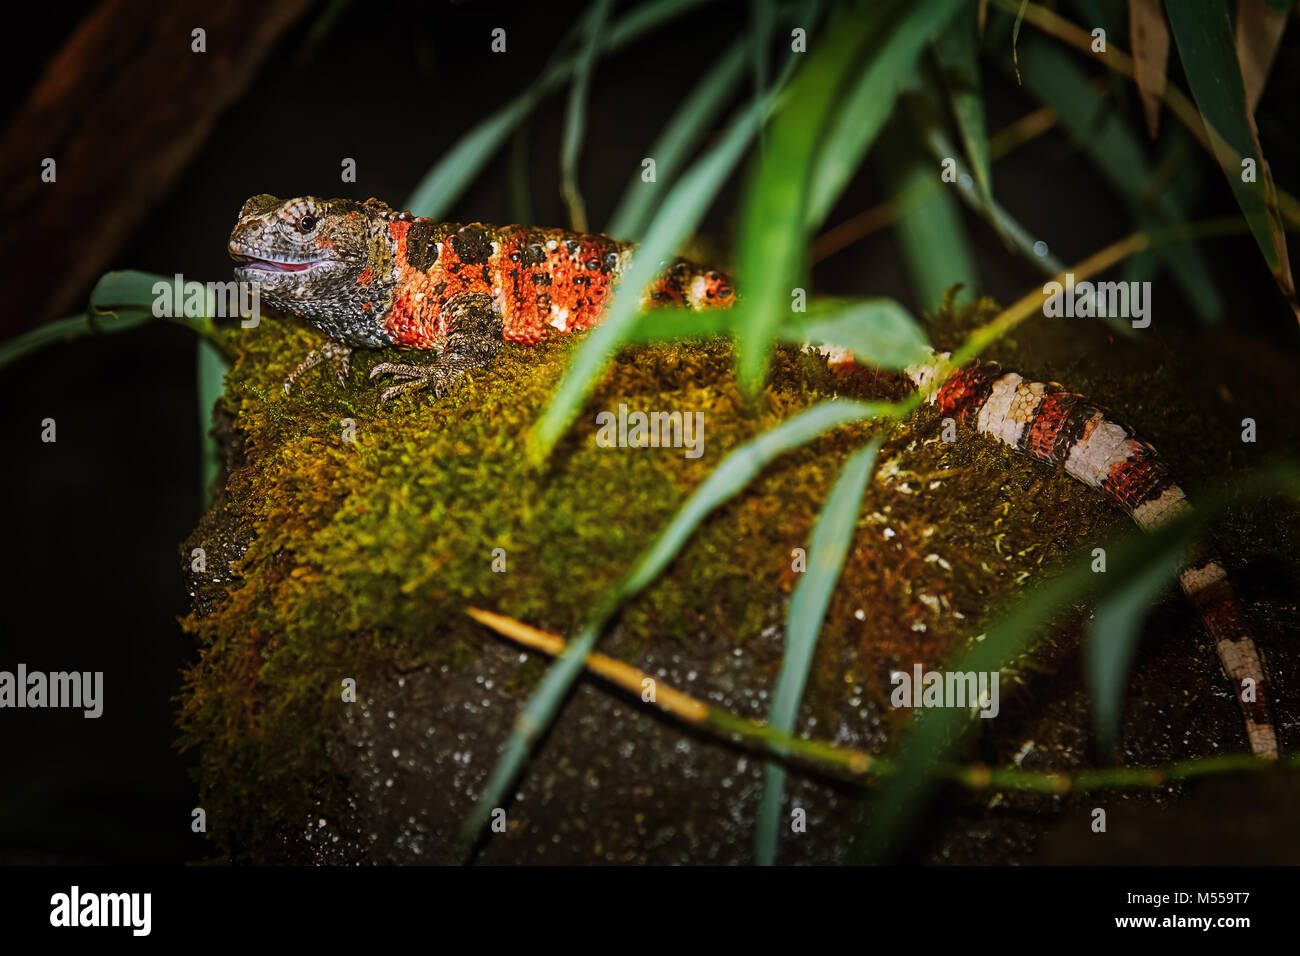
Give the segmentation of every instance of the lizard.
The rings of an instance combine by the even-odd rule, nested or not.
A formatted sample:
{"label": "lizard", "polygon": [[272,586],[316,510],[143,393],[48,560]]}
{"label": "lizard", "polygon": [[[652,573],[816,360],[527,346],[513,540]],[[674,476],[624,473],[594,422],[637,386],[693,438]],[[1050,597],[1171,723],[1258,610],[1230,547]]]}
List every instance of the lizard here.
{"label": "lizard", "polygon": [[[353,349],[393,347],[434,353],[432,363],[380,362],[371,369],[370,377],[389,376],[396,382],[380,392],[381,405],[401,394],[427,388],[439,397],[469,370],[489,366],[504,341],[533,345],[553,330],[576,333],[598,325],[619,277],[627,271],[635,247],[607,236],[528,227],[438,222],[395,209],[377,199],[279,198],[263,193],[246,201],[227,242],[237,280],[258,283],[260,297],[278,310],[300,317],[328,337],[326,343],[310,352],[283,382],[286,395],[302,374],[328,360],[342,385],[346,384]],[[1153,531],[1191,508],[1184,493],[1156,451],[1083,397],[978,359],[954,369],[947,353],[931,352],[926,360],[907,368],[904,373],[941,413],[1047,465],[1060,466],[1124,510],[1142,530]],[[1214,547],[1203,542],[1194,548],[1179,572],[1180,586],[1201,617],[1242,708],[1249,745],[1257,757],[1278,758],[1269,682],[1239,597]],[[698,310],[732,307],[737,297],[729,274],[678,258],[642,293],[644,306],[679,306]],[[850,352],[823,346],[832,365],[852,364]]]}
{"label": "lizard", "polygon": [[[395,210],[375,198],[364,202],[306,197],[285,201],[265,194],[247,200],[228,241],[237,280],[258,282],[261,297],[277,308],[303,318],[329,337],[327,344],[309,354],[284,382],[285,393],[304,372],[329,359],[341,383],[346,381],[352,349],[390,347],[433,351],[439,357],[431,364],[379,363],[369,377],[390,376],[399,382],[380,393],[381,404],[403,393],[428,387],[439,396],[469,369],[489,365],[504,340],[532,346],[552,328],[569,334],[597,325],[619,275],[627,269],[633,247],[604,236],[549,229],[436,222]],[[725,308],[735,297],[729,276],[677,258],[645,294],[651,304]]]}

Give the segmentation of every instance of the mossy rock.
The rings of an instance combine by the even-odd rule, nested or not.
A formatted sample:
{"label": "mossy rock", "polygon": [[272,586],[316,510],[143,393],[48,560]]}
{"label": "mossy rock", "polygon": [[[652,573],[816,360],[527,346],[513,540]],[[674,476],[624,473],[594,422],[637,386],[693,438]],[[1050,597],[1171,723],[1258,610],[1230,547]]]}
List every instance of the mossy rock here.
{"label": "mossy rock", "polygon": [[[312,372],[286,398],[279,385],[316,338],[287,320],[228,334],[234,362],[217,418],[228,461],[216,502],[182,549],[204,548],[207,570],[189,573],[194,608],[184,623],[200,645],[180,699],[183,744],[199,748],[198,777],[216,859],[450,863],[457,858],[453,835],[480,792],[520,705],[547,665],[468,619],[465,607],[480,606],[569,635],[728,451],[808,406],[831,397],[896,398],[907,389],[894,375],[832,374],[818,357],[779,351],[763,394],[747,403],[734,384],[731,346],[716,340],[626,350],[613,362],[576,422],[544,467],[526,464],[524,438],[553,392],[575,343],[561,337],[530,349],[507,345],[496,364],[440,397],[410,395],[380,409],[368,369],[396,354],[356,353],[349,387]],[[763,719],[781,660],[785,603],[797,579],[790,553],[806,543],[817,512],[845,458],[879,430],[886,439],[819,642],[798,730],[868,750],[887,748],[908,716],[888,706],[890,670],[937,665],[1068,553],[1115,532],[1125,520],[1087,489],[967,432],[954,445],[939,442],[937,417],[925,409],[903,423],[865,422],[841,428],[780,459],[702,525],[664,575],[627,608],[600,648],[711,704]],[[507,809],[508,827],[476,848],[480,862],[748,861],[763,761],[728,744],[701,738],[638,701],[585,677],[532,758]],[[1153,362],[1150,349],[1112,341],[1097,327],[1043,323],[997,345],[998,357],[1091,394],[1152,437],[1192,485],[1258,465],[1231,435],[1234,411],[1214,391],[1185,394],[1188,363]],[[1155,762],[1240,747],[1240,722],[1209,647],[1187,608],[1170,599],[1153,616],[1123,730],[1126,761]],[[1076,663],[1081,608],[1063,614],[1035,655],[1016,664],[1000,718],[974,743],[984,759],[1055,769],[1089,762],[1089,717]],[[942,832],[917,852],[921,858],[956,859],[977,845],[983,859],[1026,860],[1071,801],[981,796],[949,805]],[[1240,563],[1279,558],[1281,579],[1248,593],[1275,634],[1295,633],[1295,513],[1236,514],[1224,547]],[[808,832],[782,841],[781,861],[836,861],[853,842],[859,791],[804,769],[793,773],[788,798],[808,811]],[[705,412],[704,455],[691,460],[679,449],[598,448],[594,414],[623,403],[631,409]],[[952,340],[993,313],[989,302],[933,317],[934,336]],[[1233,402],[1248,401],[1261,350],[1237,342]],[[1282,700],[1293,697],[1294,654],[1266,640]],[[1294,443],[1296,417],[1275,406],[1255,414]],[[356,680],[358,702],[341,701],[344,679]],[[1001,826],[996,842],[973,835]]]}

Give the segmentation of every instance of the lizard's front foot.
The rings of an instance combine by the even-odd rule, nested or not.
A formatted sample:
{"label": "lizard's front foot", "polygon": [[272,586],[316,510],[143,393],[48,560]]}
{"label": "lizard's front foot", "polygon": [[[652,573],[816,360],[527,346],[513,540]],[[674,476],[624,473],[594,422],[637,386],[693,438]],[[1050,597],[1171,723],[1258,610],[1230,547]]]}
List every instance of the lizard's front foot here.
{"label": "lizard's front foot", "polygon": [[332,366],[340,385],[346,385],[350,364],[351,347],[341,342],[330,340],[318,349],[312,350],[298,366],[287,377],[283,384],[284,393],[288,395],[294,382],[306,372],[328,359]]}
{"label": "lizard's front foot", "polygon": [[373,367],[368,376],[372,379],[380,375],[390,375],[399,380],[399,384],[387,388],[380,394],[380,404],[384,403],[404,393],[430,387],[436,397],[441,397],[466,370],[475,364],[472,360],[457,358],[445,358],[427,365],[419,365],[396,363],[381,363]]}

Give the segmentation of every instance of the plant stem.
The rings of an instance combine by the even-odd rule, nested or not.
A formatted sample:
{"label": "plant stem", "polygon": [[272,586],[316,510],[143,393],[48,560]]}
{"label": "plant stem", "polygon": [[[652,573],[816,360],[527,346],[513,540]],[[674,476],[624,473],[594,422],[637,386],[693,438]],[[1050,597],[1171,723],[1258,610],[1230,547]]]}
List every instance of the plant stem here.
{"label": "plant stem", "polygon": [[[585,658],[586,669],[697,728],[735,738],[775,758],[798,757],[821,768],[837,770],[852,778],[890,776],[898,770],[895,761],[855,749],[821,741],[809,740],[703,702],[670,687],[629,664],[603,654],[591,653]],[[1278,762],[1262,760],[1246,753],[1193,759],[1155,768],[1096,768],[1071,772],[1038,772],[1015,767],[995,768],[984,765],[943,764],[936,775],[972,790],[1004,789],[1056,794],[1115,788],[1151,788],[1205,776],[1244,772],[1265,772],[1279,766],[1289,771],[1300,770],[1300,756],[1290,755]],[[507,616],[472,607],[465,610],[469,616],[499,634],[522,645],[558,658],[567,645],[562,637],[532,627]]]}

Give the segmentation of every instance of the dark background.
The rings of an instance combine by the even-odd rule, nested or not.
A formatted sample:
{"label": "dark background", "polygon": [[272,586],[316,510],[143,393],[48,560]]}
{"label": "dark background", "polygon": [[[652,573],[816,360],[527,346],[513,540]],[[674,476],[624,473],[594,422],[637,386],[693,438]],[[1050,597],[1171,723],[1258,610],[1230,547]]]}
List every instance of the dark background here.
{"label": "dark background", "polygon": [[[195,339],[182,329],[161,322],[131,332],[54,346],[0,372],[0,499],[7,505],[0,551],[0,668],[103,670],[106,714],[95,722],[65,711],[0,712],[0,862],[181,862],[201,857],[207,846],[188,829],[196,795],[173,741],[179,669],[194,651],[175,621],[186,607],[178,546],[200,514],[200,419],[194,390]],[[307,40],[325,5],[317,5],[281,39],[250,90],[222,119],[179,183],[110,264],[202,280],[230,278],[224,240],[244,199],[255,193],[375,196],[400,205],[426,170],[480,118],[519,93],[540,73],[582,5],[379,2],[350,4],[317,46]],[[745,28],[745,5],[719,1],[601,62],[593,82],[580,178],[592,224],[602,227],[661,127],[717,52]],[[1130,232],[1127,214],[1074,146],[1055,129],[996,164],[994,188],[999,200],[1068,263]],[[1209,242],[1206,246],[1235,325],[1288,349],[1295,345],[1295,325],[1251,240],[1244,237]],[[8,20],[0,117],[9,122],[47,61],[92,4],[33,5],[26,26]],[[815,291],[894,296],[918,313],[887,229],[833,256],[815,270]],[[1259,111],[1264,150],[1283,189],[1300,189],[1291,107],[1300,95],[1300,43],[1292,23]],[[538,225],[566,224],[557,184],[563,93],[545,101],[528,126],[531,199]],[[1008,255],[987,226],[967,216],[986,292],[1007,303],[1043,280],[1031,266]],[[498,222],[511,220],[507,147],[451,210],[452,219]],[[995,131],[1035,107],[999,72],[985,69],[989,129]],[[869,163],[827,221],[833,225],[883,199]],[[727,248],[738,183],[732,182],[701,230]],[[1218,171],[1209,176],[1197,217],[1236,211]],[[1182,322],[1178,292],[1161,284],[1156,293],[1166,328]],[[497,25],[508,31],[508,54],[489,53],[489,33]],[[338,182],[343,157],[357,159],[358,183]],[[57,420],[58,443],[40,442],[40,421]],[[1124,107],[1140,126],[1140,107],[1130,89]],[[0,263],[5,289],[25,280]],[[90,217],[65,223],[68,231],[97,228]],[[43,260],[51,273],[61,272],[57,246]]]}

